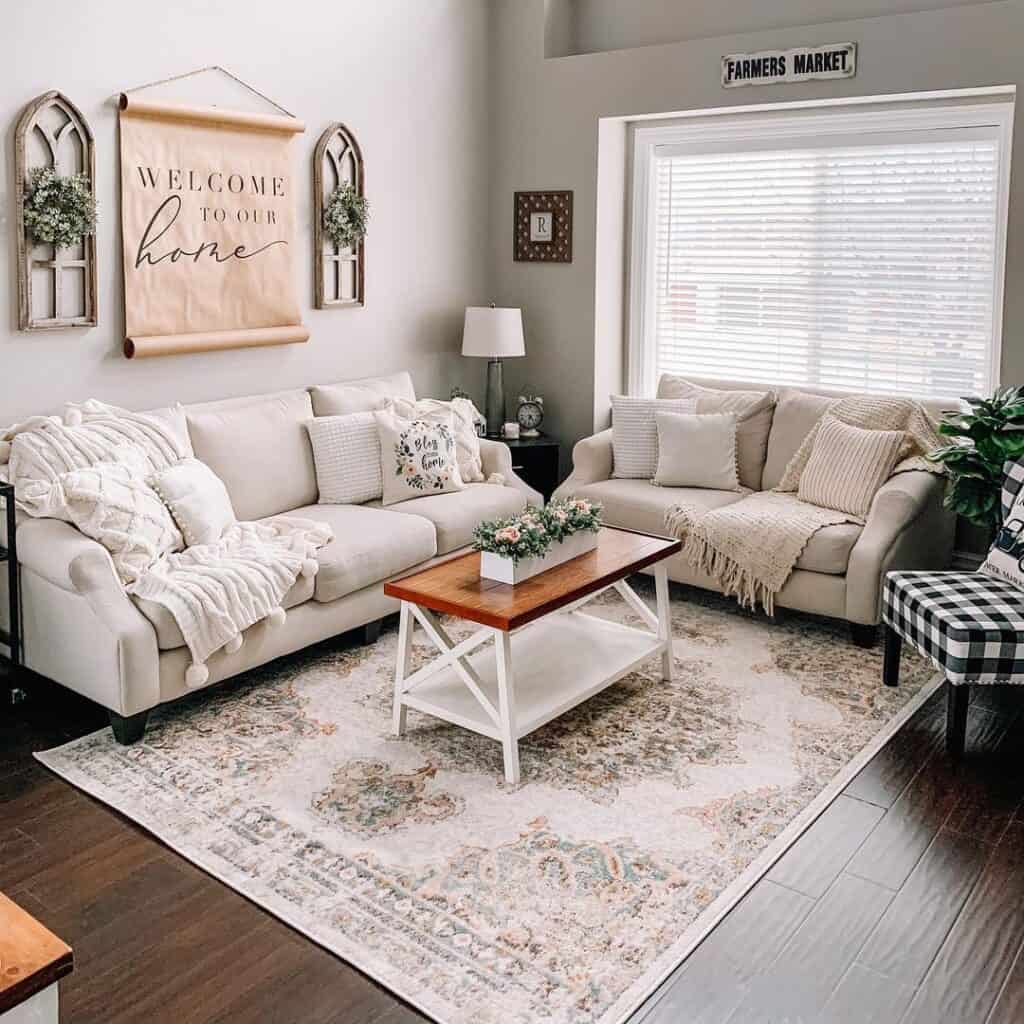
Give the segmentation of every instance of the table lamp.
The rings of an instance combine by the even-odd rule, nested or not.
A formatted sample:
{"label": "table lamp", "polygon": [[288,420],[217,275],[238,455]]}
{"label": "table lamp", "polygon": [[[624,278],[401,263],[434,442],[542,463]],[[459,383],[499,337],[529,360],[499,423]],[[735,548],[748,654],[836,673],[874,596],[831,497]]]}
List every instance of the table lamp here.
{"label": "table lamp", "polygon": [[500,308],[493,305],[486,307],[466,307],[465,314],[462,350],[463,356],[488,357],[485,418],[488,436],[499,436],[504,419],[505,409],[501,358],[525,356],[525,349],[521,310],[517,308]]}

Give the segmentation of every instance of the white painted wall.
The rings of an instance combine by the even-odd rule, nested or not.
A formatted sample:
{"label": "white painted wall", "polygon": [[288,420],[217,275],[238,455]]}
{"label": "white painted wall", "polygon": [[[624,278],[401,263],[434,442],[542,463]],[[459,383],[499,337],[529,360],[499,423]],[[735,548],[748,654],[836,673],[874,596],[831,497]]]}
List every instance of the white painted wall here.
{"label": "white painted wall", "polygon": [[[611,268],[615,217],[597,218],[597,197],[617,185],[607,163],[598,182],[598,124],[603,117],[653,114],[756,103],[978,87],[1001,84],[1024,86],[1024,0],[1015,0],[779,29],[545,60],[545,41],[566,33],[550,5],[561,0],[497,0],[491,38],[494,136],[491,154],[491,277],[496,302],[523,306],[527,337],[527,358],[508,362],[506,375],[512,395],[524,383],[534,384],[545,395],[547,428],[565,441],[562,467],[567,468],[572,442],[604,424],[622,338],[621,305],[595,282],[622,287]],[[734,91],[720,88],[721,54],[849,40],[859,42],[857,78]],[[515,189],[575,189],[574,261],[570,266],[517,263],[512,260],[512,194]],[[1010,212],[1002,369],[1003,383],[1024,383],[1024,132],[1018,118]],[[804,0],[774,0],[771,16],[781,19],[808,8]],[[846,0],[844,9],[877,12],[875,0]],[[706,7],[693,1],[674,5],[682,11]]]}
{"label": "white painted wall", "polygon": [[[222,0],[187,0],[163,5],[118,1],[53,0],[45,4],[21,2],[8,5],[0,46],[0,121],[5,127],[0,177],[0,217],[5,233],[0,260],[0,424],[91,396],[137,408],[178,400],[193,401],[410,368],[421,394],[444,394],[458,380],[480,389],[483,367],[458,358],[463,307],[488,299],[486,260],[488,102],[487,4],[481,0],[299,0],[289,5]],[[110,99],[123,89],[212,64],[222,64],[307,122],[298,169],[301,248],[297,254],[298,286],[311,339],[309,344],[132,361],[124,360],[118,197],[117,113]],[[24,104],[51,87],[64,91],[88,118],[97,140],[97,189],[101,219],[98,234],[100,327],[25,334],[18,331],[13,220],[13,127]],[[333,120],[343,120],[356,134],[363,149],[372,217],[367,244],[367,304],[365,309],[312,311],[311,159],[319,133]],[[159,91],[166,98],[268,109],[217,77]]]}

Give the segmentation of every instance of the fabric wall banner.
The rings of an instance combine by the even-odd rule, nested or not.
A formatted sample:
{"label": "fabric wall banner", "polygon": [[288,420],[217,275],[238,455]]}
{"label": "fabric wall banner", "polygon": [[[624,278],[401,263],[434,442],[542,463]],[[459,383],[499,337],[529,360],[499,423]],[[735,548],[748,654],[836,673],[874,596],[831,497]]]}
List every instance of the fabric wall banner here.
{"label": "fabric wall banner", "polygon": [[818,79],[850,78],[856,74],[857,45],[851,42],[829,45],[726,55],[721,58],[721,85],[726,88],[755,85],[766,85],[797,82]]}
{"label": "fabric wall banner", "polygon": [[310,332],[302,325],[295,278],[296,210],[293,142],[305,125],[295,118],[146,101],[122,94],[120,117],[122,221],[124,252],[125,354],[128,358],[307,341]]}

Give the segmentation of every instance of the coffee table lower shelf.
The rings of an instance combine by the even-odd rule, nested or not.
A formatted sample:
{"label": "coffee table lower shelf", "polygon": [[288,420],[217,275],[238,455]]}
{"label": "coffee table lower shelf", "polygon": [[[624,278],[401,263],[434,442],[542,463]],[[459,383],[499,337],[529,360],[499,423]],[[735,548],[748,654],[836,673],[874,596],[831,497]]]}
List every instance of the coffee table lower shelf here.
{"label": "coffee table lower shelf", "polygon": [[[662,678],[671,680],[672,663],[668,609],[667,580],[658,580],[658,616],[653,613],[624,581],[612,585],[653,630],[637,629],[583,612],[579,606],[554,612],[511,633],[484,626],[466,640],[455,643],[432,612],[411,602],[402,601],[394,705],[394,732],[400,736],[406,729],[406,711],[411,708],[499,741],[503,745],[505,778],[511,785],[519,782],[518,740],[611,685],[652,657],[662,657]],[[441,655],[414,673],[408,673],[414,622],[423,628]],[[483,647],[489,639],[494,641],[494,652]]]}

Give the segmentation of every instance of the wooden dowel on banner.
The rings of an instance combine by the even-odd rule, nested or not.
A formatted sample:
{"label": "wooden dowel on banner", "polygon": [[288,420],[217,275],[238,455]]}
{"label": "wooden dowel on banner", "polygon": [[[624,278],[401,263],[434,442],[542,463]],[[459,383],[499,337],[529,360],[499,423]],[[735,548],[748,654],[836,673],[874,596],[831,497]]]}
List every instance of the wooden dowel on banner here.
{"label": "wooden dowel on banner", "polygon": [[122,93],[119,98],[119,109],[126,115],[167,120],[189,121],[194,123],[217,124],[229,127],[297,134],[305,131],[305,123],[295,118],[283,115],[227,110],[215,107],[204,107],[140,99],[133,95]]}
{"label": "wooden dowel on banner", "polygon": [[300,324],[294,326],[233,330],[203,333],[126,338],[124,345],[124,356],[129,359],[140,359],[160,356],[299,343],[307,342],[310,335],[308,328]]}

